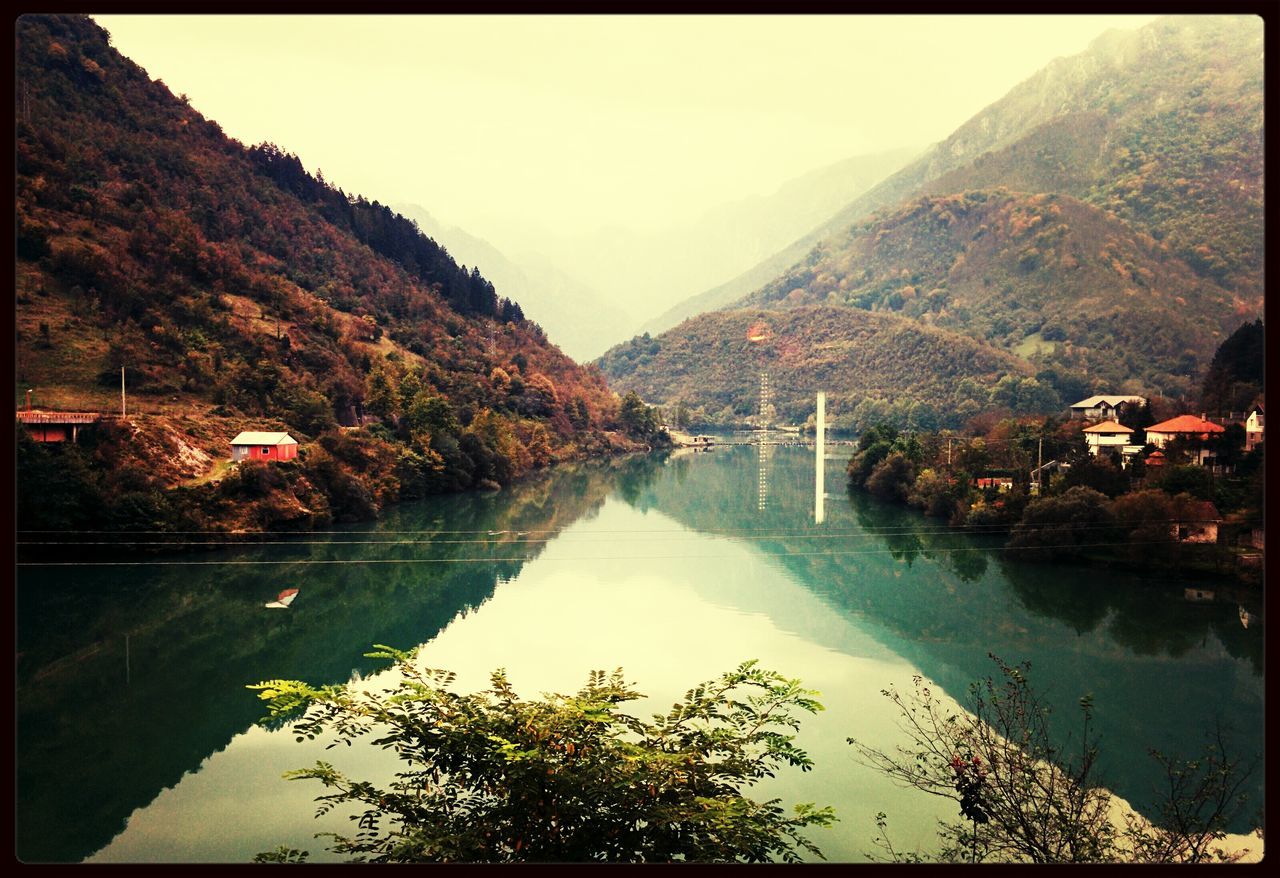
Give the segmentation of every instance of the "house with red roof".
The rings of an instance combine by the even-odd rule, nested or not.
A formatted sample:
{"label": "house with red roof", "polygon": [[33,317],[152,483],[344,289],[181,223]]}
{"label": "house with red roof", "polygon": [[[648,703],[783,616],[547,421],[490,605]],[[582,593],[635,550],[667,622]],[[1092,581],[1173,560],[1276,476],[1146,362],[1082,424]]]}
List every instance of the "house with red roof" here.
{"label": "house with red roof", "polygon": [[262,460],[283,461],[292,459],[297,455],[298,443],[286,432],[243,431],[231,441],[233,463],[245,460]]}
{"label": "house with red roof", "polygon": [[1180,439],[1194,444],[1189,450],[1198,464],[1205,465],[1213,460],[1213,455],[1209,449],[1197,444],[1206,442],[1211,436],[1225,432],[1223,427],[1204,418],[1186,414],[1148,427],[1146,431],[1147,441],[1159,448],[1165,448],[1168,443],[1176,439]]}

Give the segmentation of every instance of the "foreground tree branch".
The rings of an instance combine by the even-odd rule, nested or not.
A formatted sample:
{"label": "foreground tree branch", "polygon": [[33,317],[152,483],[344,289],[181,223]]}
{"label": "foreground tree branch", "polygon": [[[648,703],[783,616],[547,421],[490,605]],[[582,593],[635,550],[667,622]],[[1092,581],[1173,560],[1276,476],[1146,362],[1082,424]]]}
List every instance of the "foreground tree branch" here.
{"label": "foreground tree branch", "polygon": [[[1183,761],[1151,751],[1164,768],[1168,786],[1155,822],[1127,810],[1103,786],[1097,772],[1097,737],[1092,726],[1092,697],[1081,697],[1079,730],[1060,739],[1051,734],[1048,721],[1050,710],[1028,683],[1029,662],[1014,667],[991,655],[1000,673],[970,686],[965,711],[948,706],[919,675],[913,678],[913,692],[905,695],[892,688],[882,691],[898,708],[906,743],[887,751],[849,738],[863,761],[903,785],[956,801],[963,820],[940,825],[941,850],[932,858],[944,861],[1065,862],[1202,862],[1236,860],[1244,852],[1227,853],[1218,845],[1231,821],[1245,805],[1244,786],[1257,764],[1229,755],[1225,731],[1218,727],[1199,760]],[[925,857],[896,850],[888,839],[886,816],[879,814],[874,842],[893,862],[919,861]]]}
{"label": "foreground tree branch", "polygon": [[[585,687],[573,696],[551,695],[529,702],[518,697],[501,669],[493,673],[489,689],[465,696],[449,691],[453,674],[417,667],[411,654],[380,646],[371,656],[396,660],[401,679],[388,693],[356,692],[345,686],[314,688],[297,681],[269,681],[252,686],[269,705],[271,722],[292,721],[300,740],[332,735],[331,747],[371,735],[371,744],[393,750],[406,766],[387,790],[349,778],[327,762],[288,773],[286,778],[318,780],[331,792],[319,796],[317,816],[349,803],[361,808],[354,837],[330,833],[331,850],[374,862],[540,862],[799,861],[801,851],[821,858],[821,852],[802,831],[832,824],[833,810],[800,803],[789,815],[776,799],[757,803],[742,792],[783,765],[809,770],[813,762],[792,741],[800,723],[796,711],[815,712],[823,708],[798,682],[756,667],[753,661],[691,690],[668,711],[647,721],[619,712],[618,706],[641,696],[623,680],[622,672],[592,671]],[[259,855],[259,861],[299,861],[306,853],[283,848]]]}

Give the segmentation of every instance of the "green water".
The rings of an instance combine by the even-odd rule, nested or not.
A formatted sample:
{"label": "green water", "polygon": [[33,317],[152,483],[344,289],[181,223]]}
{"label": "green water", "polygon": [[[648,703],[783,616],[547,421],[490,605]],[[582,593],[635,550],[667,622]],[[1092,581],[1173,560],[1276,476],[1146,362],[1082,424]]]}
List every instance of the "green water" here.
{"label": "green water", "polygon": [[[895,713],[879,690],[922,673],[954,696],[993,670],[987,653],[1032,664],[1031,680],[1065,718],[1084,693],[1093,693],[1107,785],[1143,810],[1160,776],[1147,748],[1193,753],[1218,719],[1231,725],[1238,749],[1262,752],[1263,695],[1261,621],[1242,627],[1236,602],[1188,603],[1179,584],[1090,569],[1010,563],[998,546],[948,531],[934,520],[842,492],[844,448],[827,462],[825,521],[815,524],[811,448],[739,449],[568,467],[498,494],[441,498],[397,509],[376,525],[337,525],[330,534],[259,538],[265,542],[158,556],[115,535],[81,534],[83,545],[50,548],[20,534],[19,560],[57,563],[17,568],[17,853],[23,861],[240,862],[282,843],[324,854],[313,832],[350,827],[341,816],[313,820],[315,787],[281,780],[281,773],[324,757],[356,776],[385,778],[396,768],[380,750],[327,751],[254,723],[263,712],[246,684],[275,677],[329,683],[377,675],[381,666],[362,657],[372,643],[423,645],[426,663],[458,672],[458,689],[481,689],[493,668],[504,667],[521,693],[576,690],[591,669],[621,667],[650,699],[637,710],[662,710],[692,685],[752,658],[820,690],[827,709],[803,724],[801,742],[817,763],[812,773],[786,772],[755,795],[834,805],[842,822],[812,835],[831,861],[857,861],[871,849],[875,812],[886,811],[896,846],[929,848],[936,818],[954,816],[946,802],[895,787],[854,760],[847,736],[887,745],[896,739]],[[1262,802],[1261,769],[1250,786],[1252,805],[1235,829],[1251,829]],[[287,585],[302,589],[287,612],[262,607]]]}

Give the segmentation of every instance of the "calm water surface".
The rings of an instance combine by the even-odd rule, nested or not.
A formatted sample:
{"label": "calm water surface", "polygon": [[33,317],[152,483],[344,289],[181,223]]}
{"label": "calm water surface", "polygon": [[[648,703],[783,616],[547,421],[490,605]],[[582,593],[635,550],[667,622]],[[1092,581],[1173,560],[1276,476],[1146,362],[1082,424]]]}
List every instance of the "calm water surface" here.
{"label": "calm water surface", "polygon": [[[254,725],[263,712],[247,684],[276,677],[331,683],[388,673],[363,655],[373,643],[423,647],[423,663],[457,671],[459,692],[484,688],[490,671],[502,667],[522,694],[577,690],[591,669],[620,667],[649,698],[632,711],[662,711],[691,686],[751,658],[821,691],[825,712],[804,719],[800,741],[817,764],[813,772],[789,771],[751,795],[834,805],[841,822],[812,835],[830,861],[865,860],[878,811],[885,811],[896,847],[929,849],[938,819],[955,816],[951,803],[895,787],[856,762],[846,737],[887,745],[899,739],[894,709],[879,691],[924,674],[953,696],[994,670],[987,653],[1032,664],[1031,678],[1065,724],[1081,694],[1093,693],[1107,783],[1140,809],[1149,809],[1159,774],[1146,749],[1194,753],[1217,719],[1231,724],[1238,748],[1262,752],[1262,622],[1242,627],[1236,602],[1188,603],[1180,584],[1088,569],[1013,564],[996,544],[949,532],[939,522],[842,492],[845,449],[833,450],[827,463],[825,521],[815,523],[812,448],[736,449],[567,467],[499,494],[441,498],[397,509],[376,525],[336,525],[333,533],[257,538],[261,543],[157,557],[112,535],[84,535],[87,545],[56,550],[21,544],[19,560],[77,561],[77,566],[20,566],[18,573],[17,851],[24,861],[242,861],[282,843],[328,858],[314,832],[352,827],[342,816],[313,820],[318,783],[281,781],[281,773],[325,758],[355,777],[388,780],[397,767],[382,751],[296,743],[289,731]],[[261,607],[286,585],[302,589],[288,612]],[[1250,790],[1254,802],[1235,830],[1251,829],[1262,802],[1260,769]]]}

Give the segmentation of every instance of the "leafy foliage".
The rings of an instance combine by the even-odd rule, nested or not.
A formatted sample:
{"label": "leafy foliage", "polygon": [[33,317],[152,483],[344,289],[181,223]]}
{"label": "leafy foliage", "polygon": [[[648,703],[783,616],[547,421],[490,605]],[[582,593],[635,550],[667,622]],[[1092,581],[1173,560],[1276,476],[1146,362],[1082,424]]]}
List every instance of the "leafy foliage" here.
{"label": "leafy foliage", "polygon": [[823,708],[799,683],[749,663],[692,689],[666,713],[647,721],[619,712],[619,705],[641,696],[625,682],[621,672],[594,671],[579,693],[526,701],[518,696],[501,670],[493,673],[489,690],[469,695],[451,693],[452,673],[419,668],[410,654],[379,645],[371,657],[395,659],[400,678],[393,691],[361,694],[341,686],[314,688],[298,681],[268,681],[255,686],[276,721],[300,716],[294,727],[300,740],[333,733],[335,745],[370,736],[374,745],[393,750],[405,764],[388,789],[348,778],[328,762],[286,774],[289,779],[316,779],[333,792],[319,796],[320,814],[347,803],[363,808],[354,837],[333,836],[333,850],[376,862],[537,862],[798,861],[798,850],[821,855],[801,830],[834,822],[832,810],[802,803],[788,816],[775,799],[760,804],[745,797],[742,790],[786,765],[809,771],[813,762],[792,740],[800,722],[794,711],[815,712]]}
{"label": "leafy foliage", "polygon": [[629,391],[622,399],[619,416],[623,429],[630,435],[645,442],[656,442],[662,444],[666,435],[661,429],[656,412],[653,408],[646,405],[634,391]]}
{"label": "leafy foliage", "polygon": [[1108,507],[1106,495],[1086,486],[1074,486],[1059,496],[1037,499],[1028,504],[1021,520],[1014,528],[1009,544],[1011,548],[1026,550],[1027,555],[1048,559],[1066,558],[1078,555],[1082,548],[1111,542],[1112,515]]}
{"label": "leafy foliage", "polygon": [[1265,332],[1263,322],[1259,320],[1243,324],[1220,345],[1211,362],[1203,383],[1200,396],[1202,409],[1207,412],[1224,413],[1246,411],[1263,389],[1264,371]]}
{"label": "leafy foliage", "polygon": [[[1215,845],[1243,803],[1240,793],[1254,766],[1229,754],[1221,728],[1212,734],[1200,759],[1185,761],[1152,750],[1169,783],[1160,820],[1153,824],[1131,812],[1119,816],[1098,774],[1098,739],[1094,729],[1092,696],[1081,697],[1079,724],[1074,732],[1063,732],[1045,701],[1029,684],[1030,663],[1013,666],[992,655],[999,674],[970,685],[965,705],[957,709],[920,676],[913,677],[913,692],[882,691],[896,705],[908,743],[889,752],[849,738],[865,762],[902,785],[956,801],[964,821],[942,824],[940,835],[943,845],[937,857],[941,861],[1063,863],[1096,862],[1210,862],[1234,859]],[[898,853],[884,836],[877,841],[895,861],[920,861],[922,857]],[[887,820],[882,813],[876,820],[883,833]]]}

